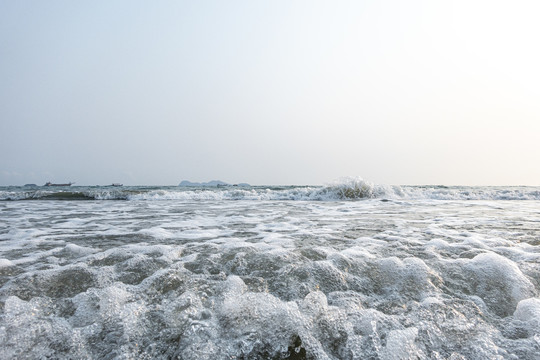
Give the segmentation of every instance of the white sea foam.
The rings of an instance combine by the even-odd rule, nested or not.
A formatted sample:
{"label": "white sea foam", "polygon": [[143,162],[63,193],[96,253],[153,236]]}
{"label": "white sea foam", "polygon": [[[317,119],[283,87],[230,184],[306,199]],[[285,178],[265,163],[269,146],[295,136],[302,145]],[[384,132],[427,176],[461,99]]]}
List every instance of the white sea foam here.
{"label": "white sea foam", "polygon": [[15,264],[11,261],[7,259],[0,259],[0,268],[5,268],[14,266]]}
{"label": "white sea foam", "polygon": [[530,298],[528,299],[522,300],[519,302],[513,315],[519,320],[526,322],[531,322],[535,323],[537,327],[540,327],[540,298]]}
{"label": "white sea foam", "polygon": [[146,235],[153,237],[157,239],[166,239],[174,237],[174,233],[163,228],[159,227],[154,227],[152,228],[148,228],[139,230],[140,235],[141,234]]}
{"label": "white sea foam", "polygon": [[[319,201],[332,192],[330,184],[324,194],[310,201],[282,200],[247,200],[227,201],[185,199],[166,201],[13,201],[0,204],[4,223],[0,225],[0,340],[3,358],[103,358],[209,359],[242,358],[282,358],[345,359],[371,358],[378,359],[410,358],[439,359],[536,359],[540,321],[538,201],[485,201],[419,199],[408,201],[344,198],[337,201]],[[362,195],[381,196],[377,187],[354,181],[347,186]],[[271,194],[292,189],[258,190],[251,194]],[[302,188],[297,192],[322,190]],[[236,191],[216,189],[211,193]]]}
{"label": "white sea foam", "polygon": [[381,358],[387,360],[398,360],[416,358],[424,358],[427,356],[416,346],[415,341],[418,335],[418,329],[414,327],[411,327],[403,330],[393,330],[388,333],[387,344],[383,351],[382,350]]}
{"label": "white sea foam", "polygon": [[482,298],[491,309],[500,316],[505,316],[513,313],[519,301],[526,299],[534,295],[535,291],[534,286],[531,282],[520,270],[515,263],[508,259],[493,253],[484,253],[476,256],[466,264],[466,269],[468,270],[472,280],[475,293]]}

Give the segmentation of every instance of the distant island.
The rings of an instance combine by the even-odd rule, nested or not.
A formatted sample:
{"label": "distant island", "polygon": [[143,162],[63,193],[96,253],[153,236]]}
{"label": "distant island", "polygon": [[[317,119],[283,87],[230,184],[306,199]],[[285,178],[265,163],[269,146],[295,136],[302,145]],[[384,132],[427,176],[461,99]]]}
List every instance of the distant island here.
{"label": "distant island", "polygon": [[223,187],[234,186],[249,187],[250,185],[246,183],[233,184],[229,184],[225,182],[218,180],[214,180],[207,182],[193,182],[185,180],[184,180],[177,186],[184,187]]}
{"label": "distant island", "polygon": [[43,185],[43,186],[52,187],[68,187],[74,184],[73,182],[65,183],[54,183],[48,182]]}

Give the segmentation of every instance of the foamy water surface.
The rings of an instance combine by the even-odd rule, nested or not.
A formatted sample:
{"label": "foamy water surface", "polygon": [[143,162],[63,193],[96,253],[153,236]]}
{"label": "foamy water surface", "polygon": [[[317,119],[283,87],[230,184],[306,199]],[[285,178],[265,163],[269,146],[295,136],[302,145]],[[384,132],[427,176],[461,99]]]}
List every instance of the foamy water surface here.
{"label": "foamy water surface", "polygon": [[[532,188],[494,189],[397,188],[357,187],[339,197],[339,188],[227,189],[178,191],[165,188],[133,193],[119,201],[82,200],[79,195],[40,201],[0,201],[0,359],[40,358],[151,359],[233,359],[539,359],[540,347],[540,202]],[[508,200],[492,196],[496,192],[525,197]],[[273,199],[277,190],[293,198]],[[423,191],[438,192],[438,196],[418,196]],[[88,188],[74,191],[88,195]],[[14,194],[23,190],[3,189]],[[30,199],[25,195],[13,200]]]}

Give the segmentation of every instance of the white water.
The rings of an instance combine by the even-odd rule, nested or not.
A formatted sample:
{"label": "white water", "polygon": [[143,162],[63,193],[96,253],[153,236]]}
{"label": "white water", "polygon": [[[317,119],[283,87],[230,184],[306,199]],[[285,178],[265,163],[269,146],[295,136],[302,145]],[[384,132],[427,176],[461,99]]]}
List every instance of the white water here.
{"label": "white water", "polygon": [[540,350],[540,201],[466,200],[413,199],[411,194],[392,200],[332,201],[198,200],[64,201],[13,201],[0,203],[0,358],[192,359],[265,358],[365,359],[538,359]]}
{"label": "white water", "polygon": [[405,186],[372,184],[360,178],[344,178],[333,183],[322,186],[286,186],[276,187],[258,186],[252,187],[246,186],[236,187],[232,186],[222,187],[194,187],[161,186],[143,187],[139,186],[123,187],[95,186],[52,187],[0,187],[0,201],[37,200],[96,200],[161,201],[165,200],[188,201],[267,200],[324,201],[349,200],[359,200],[376,198],[402,200],[540,200],[540,187],[487,187]]}

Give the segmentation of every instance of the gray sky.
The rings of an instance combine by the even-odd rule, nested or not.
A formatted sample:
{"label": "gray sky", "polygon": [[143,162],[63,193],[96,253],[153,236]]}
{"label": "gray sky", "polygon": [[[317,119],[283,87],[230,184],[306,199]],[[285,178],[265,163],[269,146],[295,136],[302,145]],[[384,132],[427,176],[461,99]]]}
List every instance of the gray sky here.
{"label": "gray sky", "polygon": [[256,184],[321,184],[343,176],[360,176],[373,182],[393,184],[540,185],[540,20],[540,1],[527,1],[359,1],[29,1],[0,1],[0,185],[70,181],[80,184],[178,184],[181,180],[206,181],[213,179]]}

